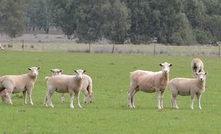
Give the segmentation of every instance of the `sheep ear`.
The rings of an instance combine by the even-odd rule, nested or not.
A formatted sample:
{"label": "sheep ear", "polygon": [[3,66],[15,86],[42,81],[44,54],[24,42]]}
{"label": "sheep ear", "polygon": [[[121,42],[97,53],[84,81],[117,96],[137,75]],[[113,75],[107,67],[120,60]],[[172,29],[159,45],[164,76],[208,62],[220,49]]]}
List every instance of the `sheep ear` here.
{"label": "sheep ear", "polygon": [[205,75],[209,74],[207,73],[209,72],[205,72]]}
{"label": "sheep ear", "polygon": [[50,69],[51,72],[54,72],[52,71],[54,70]]}
{"label": "sheep ear", "polygon": [[75,73],[78,73],[77,70],[74,70]]}
{"label": "sheep ear", "polygon": [[38,71],[40,68],[41,67],[37,67]]}
{"label": "sheep ear", "polygon": [[87,72],[85,71],[87,70],[83,70],[83,73]]}
{"label": "sheep ear", "polygon": [[169,67],[170,65],[170,67],[174,65],[170,64]]}
{"label": "sheep ear", "polygon": [[60,68],[60,72],[63,72],[62,68],[61,70]]}
{"label": "sheep ear", "polygon": [[31,71],[31,68],[29,66],[28,70]]}
{"label": "sheep ear", "polygon": [[161,63],[158,65],[163,66],[163,64]]}

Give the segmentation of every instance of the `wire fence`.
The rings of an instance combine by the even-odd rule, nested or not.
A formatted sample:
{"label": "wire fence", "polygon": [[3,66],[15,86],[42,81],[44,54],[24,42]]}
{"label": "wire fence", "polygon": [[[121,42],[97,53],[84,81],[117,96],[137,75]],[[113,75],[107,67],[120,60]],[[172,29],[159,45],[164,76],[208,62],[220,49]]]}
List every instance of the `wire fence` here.
{"label": "wire fence", "polygon": [[60,51],[80,53],[106,53],[125,54],[129,54],[152,55],[175,56],[195,56],[201,57],[199,56],[214,57],[221,57],[220,46],[205,45],[183,46],[175,46],[158,44],[154,44],[156,43],[144,45],[145,44],[139,45],[133,45],[129,44],[119,45],[105,43],[89,44],[84,44],[76,43],[76,41],[66,39],[64,36],[60,35],[50,35],[52,36],[46,35],[33,35],[29,37],[26,34],[26,36],[18,38],[13,40],[9,40],[0,38],[0,42],[5,49],[6,50],[32,51]]}

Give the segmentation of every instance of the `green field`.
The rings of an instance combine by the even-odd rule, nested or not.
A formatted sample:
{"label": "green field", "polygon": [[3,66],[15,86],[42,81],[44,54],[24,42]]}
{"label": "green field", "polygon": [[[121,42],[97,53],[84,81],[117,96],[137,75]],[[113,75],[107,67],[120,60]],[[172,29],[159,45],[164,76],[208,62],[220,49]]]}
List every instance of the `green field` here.
{"label": "green field", "polygon": [[[114,133],[124,134],[167,133],[196,133],[200,134],[215,133],[221,133],[220,125],[221,121],[220,83],[220,71],[221,63],[219,58],[199,57],[204,61],[205,69],[208,73],[207,79],[206,90],[201,99],[202,110],[199,110],[195,100],[194,110],[190,110],[190,97],[178,97],[177,102],[180,109],[172,109],[170,102],[170,91],[166,89],[164,100],[164,110],[157,110],[157,102],[155,93],[150,94],[139,92],[135,95],[135,109],[129,109],[127,106],[127,93],[129,86],[129,72],[138,69],[157,71],[161,69],[158,64],[166,61],[173,64],[170,74],[170,79],[176,77],[192,77],[190,67],[190,63],[193,57],[165,56],[126,55],[120,54],[101,54],[54,52],[36,52],[14,51],[5,51],[0,51],[1,63],[0,72],[0,76],[11,74],[22,74],[28,72],[27,68],[33,66],[41,66],[38,78],[35,85],[32,96],[34,104],[33,106],[29,104],[23,105],[23,100],[21,96],[17,94],[12,94],[13,105],[0,103],[0,134],[35,134],[54,133],[58,134],[81,133],[99,133],[103,134]],[[83,69],[87,70],[87,74],[91,76],[93,80],[94,102],[91,104],[83,104],[83,95],[81,92],[80,100],[83,108],[79,109],[74,99],[74,109],[69,109],[69,94],[65,95],[66,102],[61,105],[60,98],[60,93],[55,93],[52,97],[55,108],[45,107],[43,105],[44,97],[47,91],[45,77],[51,75],[49,70],[53,68],[58,68],[63,69],[65,74],[73,74],[73,69]]]}

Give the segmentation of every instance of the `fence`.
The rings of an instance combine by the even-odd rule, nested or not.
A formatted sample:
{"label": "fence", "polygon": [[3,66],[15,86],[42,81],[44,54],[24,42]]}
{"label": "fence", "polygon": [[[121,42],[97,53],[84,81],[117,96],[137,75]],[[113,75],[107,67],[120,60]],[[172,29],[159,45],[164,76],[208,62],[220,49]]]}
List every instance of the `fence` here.
{"label": "fence", "polygon": [[123,45],[117,45],[102,43],[104,44],[79,44],[72,40],[67,40],[64,36],[58,35],[53,35],[52,37],[48,35],[43,35],[45,36],[41,37],[34,35],[30,36],[33,38],[26,37],[27,35],[26,36],[22,38],[18,38],[14,40],[2,40],[0,37],[0,41],[5,48],[7,51],[7,49],[11,50],[30,51],[61,51],[72,52],[93,53],[108,53],[129,54],[154,55],[176,56],[198,56],[217,57],[221,57],[220,46],[203,45],[187,46],[175,46],[158,44],[138,45],[125,44]]}

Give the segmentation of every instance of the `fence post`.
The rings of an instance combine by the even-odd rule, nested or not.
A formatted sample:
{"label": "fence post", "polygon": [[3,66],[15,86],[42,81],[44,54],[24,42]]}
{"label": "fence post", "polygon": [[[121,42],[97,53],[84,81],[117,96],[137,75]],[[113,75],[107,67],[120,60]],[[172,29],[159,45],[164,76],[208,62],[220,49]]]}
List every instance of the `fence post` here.
{"label": "fence post", "polygon": [[24,40],[22,40],[22,49],[24,52]]}
{"label": "fence post", "polygon": [[221,50],[220,49],[221,49],[219,44],[219,58],[221,57]]}
{"label": "fence post", "polygon": [[115,48],[115,44],[113,44],[112,51],[112,55],[114,52]]}

